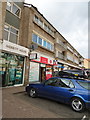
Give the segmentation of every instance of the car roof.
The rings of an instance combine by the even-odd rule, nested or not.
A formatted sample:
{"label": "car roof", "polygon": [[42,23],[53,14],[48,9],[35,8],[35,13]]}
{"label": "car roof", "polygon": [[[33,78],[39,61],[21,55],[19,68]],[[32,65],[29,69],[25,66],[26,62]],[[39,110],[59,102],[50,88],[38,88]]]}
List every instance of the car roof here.
{"label": "car roof", "polygon": [[77,79],[64,77],[52,77],[55,78],[59,78],[64,79],[64,78],[68,80],[77,81],[79,81],[90,82],[90,80],[86,79]]}

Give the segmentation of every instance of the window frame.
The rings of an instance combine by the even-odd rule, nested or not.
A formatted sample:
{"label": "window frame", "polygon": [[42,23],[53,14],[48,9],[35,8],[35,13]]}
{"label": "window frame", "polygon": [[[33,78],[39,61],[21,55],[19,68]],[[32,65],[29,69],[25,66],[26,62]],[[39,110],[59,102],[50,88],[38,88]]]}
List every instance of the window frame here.
{"label": "window frame", "polygon": [[[43,47],[47,48],[47,41],[45,40],[43,40]],[[46,46],[44,46],[44,42],[46,42]]]}
{"label": "window frame", "polygon": [[[7,10],[17,17],[20,18],[21,16],[21,8],[13,2],[8,2],[6,3],[11,3],[11,10],[7,9],[7,4],[6,6],[6,10]],[[13,5],[17,7],[20,11],[19,16],[14,13],[13,10]]]}
{"label": "window frame", "polygon": [[[17,42],[13,44],[18,44],[19,42],[19,29],[16,28],[6,23],[5,24],[5,25],[3,26],[8,26],[9,28],[9,30],[6,30],[5,27],[4,27],[4,31],[8,32],[8,37],[7,41],[11,42],[12,44],[13,42],[10,41],[10,34],[13,34],[17,36]],[[10,30],[12,29],[10,28],[16,29],[14,30],[18,31],[18,34],[16,34]],[[5,38],[4,40],[6,40]]]}
{"label": "window frame", "polygon": [[[70,80],[68,80],[64,78],[65,79],[59,78],[58,79],[60,84],[60,81],[62,81],[65,85],[66,86],[68,87],[59,86],[59,85],[58,83],[58,87],[65,88],[71,88],[71,89],[75,88],[75,87],[74,83]],[[61,80],[66,80],[69,81],[69,85],[67,85]],[[70,83],[74,84],[73,85],[73,87],[70,87]]]}
{"label": "window frame", "polygon": [[[38,23],[38,16],[36,15],[34,15],[34,21]],[[37,18],[37,19],[36,20],[36,18]]]}
{"label": "window frame", "polygon": [[[43,41],[43,39],[42,38],[38,36],[38,41],[37,42],[38,44],[42,46]],[[41,45],[39,42],[40,39],[42,41]]]}
{"label": "window frame", "polygon": [[[57,78],[51,78],[46,81],[44,83],[45,86],[51,86],[58,87],[56,86],[57,84]],[[55,85],[50,85],[46,84],[47,82],[52,81],[53,84],[55,79],[56,80]]]}
{"label": "window frame", "polygon": [[[38,40],[38,35],[37,35],[34,33],[32,33],[32,42],[36,43],[37,44],[38,44]],[[36,38],[36,42],[34,40],[33,42],[33,37],[36,36],[37,36]]]}
{"label": "window frame", "polygon": [[[32,33],[32,42],[36,43],[37,44],[47,49],[47,50],[49,50],[53,52],[54,51],[54,45],[51,42],[47,41],[45,39],[42,39],[42,37],[41,37],[35,33],[34,32]],[[37,36],[37,42],[33,41],[33,35],[36,35]],[[42,40],[42,44],[39,43],[39,38]],[[44,46],[44,40],[46,42],[46,46]],[[50,47],[50,49],[47,47],[48,43],[50,46],[49,47]],[[53,46],[53,47],[52,46]],[[53,49],[52,49],[53,48]]]}

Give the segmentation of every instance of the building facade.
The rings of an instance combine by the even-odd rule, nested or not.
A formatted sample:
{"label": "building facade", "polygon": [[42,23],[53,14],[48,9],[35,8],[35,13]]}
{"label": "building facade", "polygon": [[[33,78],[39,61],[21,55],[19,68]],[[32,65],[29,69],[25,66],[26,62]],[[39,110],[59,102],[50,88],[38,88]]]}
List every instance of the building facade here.
{"label": "building facade", "polygon": [[2,34],[0,42],[1,55],[0,56],[0,75],[2,78],[2,84],[3,88],[4,86],[21,85],[23,85],[24,81],[25,64],[25,60],[28,55],[28,49],[20,45],[20,31],[21,19],[23,6],[23,2],[2,2]]}
{"label": "building facade", "polygon": [[[55,71],[58,71],[66,69],[81,69],[83,66],[83,58],[68,41],[64,38],[48,20],[39,12],[37,8],[30,4],[26,4],[25,2],[23,12],[22,23],[26,23],[21,25],[23,30],[21,37],[22,38],[21,41],[22,45],[28,48],[30,48],[31,45],[34,44],[38,45],[38,48],[30,53],[31,54],[37,54],[37,58],[33,59],[34,60],[28,59],[27,60],[27,64],[26,66],[28,67],[27,74],[27,82],[34,81],[42,81],[49,78],[53,76]],[[28,29],[23,29],[23,28],[27,28]],[[36,74],[36,76],[33,75]],[[22,41],[23,39],[23,43]]]}
{"label": "building facade", "polygon": [[[39,81],[39,80],[42,81],[49,78],[53,76],[53,62],[55,59],[55,50],[54,46],[55,42],[55,30],[51,24],[46,20],[45,19],[34,6],[30,5],[29,4],[27,8],[27,4],[25,4],[24,7],[22,21],[22,28],[28,28],[26,29],[28,30],[24,29],[21,36],[22,39],[21,40],[22,45],[30,49],[31,45],[36,44],[38,45],[38,48],[30,53],[29,58],[28,60],[27,58],[27,65],[26,65],[28,69],[27,70],[27,79],[26,77],[27,82]],[[33,54],[37,54],[37,59],[30,59],[30,56]],[[25,24],[23,24],[25,20],[26,20]],[[28,20],[27,18],[28,15]],[[22,41],[23,39],[23,43]],[[28,42],[25,42],[26,41]]]}
{"label": "building facade", "polygon": [[90,71],[90,59],[84,59],[84,65],[85,69],[89,69]]}
{"label": "building facade", "polygon": [[83,60],[84,59],[69,42],[65,39],[47,19],[39,12],[37,8],[30,4],[28,4],[21,2],[9,2],[5,3],[2,3],[2,12],[3,18],[1,22],[2,24],[2,30],[0,30],[3,34],[0,33],[0,49],[2,50],[0,60],[0,76],[2,76],[2,85],[4,86],[21,85],[26,84],[30,82],[36,82],[46,80],[53,76],[54,76],[54,72],[67,69],[82,69],[84,63]]}

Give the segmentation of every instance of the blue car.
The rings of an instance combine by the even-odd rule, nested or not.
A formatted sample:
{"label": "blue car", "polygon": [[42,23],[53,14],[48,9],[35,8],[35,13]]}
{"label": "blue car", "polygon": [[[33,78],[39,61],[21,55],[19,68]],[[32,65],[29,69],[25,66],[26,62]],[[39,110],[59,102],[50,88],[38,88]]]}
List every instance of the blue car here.
{"label": "blue car", "polygon": [[54,77],[47,80],[42,83],[30,84],[27,85],[25,89],[29,96],[33,97],[31,98],[38,97],[42,97],[50,99],[64,103],[69,104],[70,104],[73,110],[77,112],[81,112],[85,110],[86,108],[90,108],[90,81],[88,80],[84,80],[65,78],[58,77]]}

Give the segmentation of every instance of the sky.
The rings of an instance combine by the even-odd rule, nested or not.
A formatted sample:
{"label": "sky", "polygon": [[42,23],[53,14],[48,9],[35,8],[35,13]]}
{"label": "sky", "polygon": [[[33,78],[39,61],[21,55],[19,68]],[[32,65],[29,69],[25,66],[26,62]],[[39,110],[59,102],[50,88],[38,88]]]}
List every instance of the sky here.
{"label": "sky", "polygon": [[25,0],[26,4],[27,3],[33,4],[46,19],[58,30],[71,45],[85,58],[87,58],[89,57],[88,52],[88,1],[86,0],[75,0],[77,1],[71,0],[70,2],[70,0],[66,2],[66,0],[63,0],[63,2],[60,0]]}

